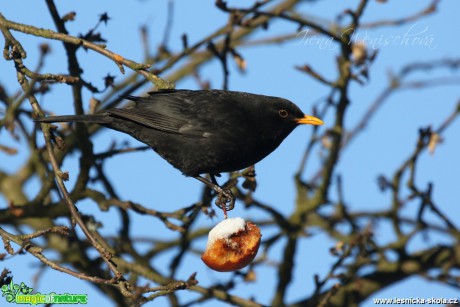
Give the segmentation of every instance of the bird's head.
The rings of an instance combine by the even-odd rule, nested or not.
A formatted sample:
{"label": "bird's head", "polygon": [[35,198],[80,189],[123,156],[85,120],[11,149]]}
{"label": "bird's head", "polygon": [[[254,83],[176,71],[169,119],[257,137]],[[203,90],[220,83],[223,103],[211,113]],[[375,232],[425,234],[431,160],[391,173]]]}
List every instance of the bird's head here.
{"label": "bird's head", "polygon": [[277,146],[281,143],[283,139],[287,137],[297,126],[305,124],[314,125],[324,125],[323,121],[318,118],[303,113],[298,106],[288,100],[276,97],[265,96],[263,100],[258,106],[258,127],[263,139],[270,143],[271,142]]}
{"label": "bird's head", "polygon": [[302,124],[317,125],[322,125],[325,123],[320,119],[310,115],[306,115],[293,103],[289,102],[285,102],[276,105],[275,110],[277,111],[279,118],[282,122],[288,122],[292,123],[296,125]]}
{"label": "bird's head", "polygon": [[[306,115],[302,112],[298,106],[288,100],[277,98],[271,101],[270,107],[266,109],[270,115],[265,117],[270,118],[270,125],[273,127],[279,127],[280,130],[285,130],[285,133],[289,134],[296,126],[304,124],[315,125],[322,125],[325,123],[320,119],[310,115]],[[280,129],[284,127],[286,129]]]}

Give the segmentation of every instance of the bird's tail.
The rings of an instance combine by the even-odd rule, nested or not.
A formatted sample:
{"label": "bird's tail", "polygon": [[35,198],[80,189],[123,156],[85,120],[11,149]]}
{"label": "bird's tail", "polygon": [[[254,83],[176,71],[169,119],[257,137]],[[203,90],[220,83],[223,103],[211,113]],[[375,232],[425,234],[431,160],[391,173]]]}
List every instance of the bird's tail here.
{"label": "bird's tail", "polygon": [[101,113],[103,114],[85,115],[76,115],[54,116],[50,116],[46,117],[38,118],[33,121],[37,122],[47,123],[60,122],[83,122],[88,123],[107,124],[112,122],[112,119],[107,114]]}

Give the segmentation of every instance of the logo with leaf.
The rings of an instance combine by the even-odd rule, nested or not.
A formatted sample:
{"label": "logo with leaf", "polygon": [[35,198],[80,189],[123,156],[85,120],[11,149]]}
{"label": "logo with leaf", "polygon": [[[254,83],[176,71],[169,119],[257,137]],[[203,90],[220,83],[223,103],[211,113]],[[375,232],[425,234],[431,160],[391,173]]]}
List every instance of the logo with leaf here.
{"label": "logo with leaf", "polygon": [[33,290],[33,288],[31,288],[25,285],[23,281],[21,284],[14,284],[12,278],[9,285],[3,285],[1,289],[2,291],[2,297],[6,297],[7,302],[11,303],[15,303],[16,301],[16,296],[19,294],[30,294]]}

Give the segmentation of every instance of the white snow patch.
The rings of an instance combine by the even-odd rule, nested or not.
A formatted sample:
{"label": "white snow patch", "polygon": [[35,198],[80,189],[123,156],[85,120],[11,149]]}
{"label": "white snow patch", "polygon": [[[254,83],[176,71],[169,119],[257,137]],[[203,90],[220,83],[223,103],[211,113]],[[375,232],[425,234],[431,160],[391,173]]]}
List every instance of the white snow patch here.
{"label": "white snow patch", "polygon": [[222,221],[213,228],[209,233],[208,237],[207,248],[209,248],[215,241],[220,239],[229,238],[231,235],[236,233],[245,229],[246,222],[243,218],[238,217],[234,218],[229,218]]}

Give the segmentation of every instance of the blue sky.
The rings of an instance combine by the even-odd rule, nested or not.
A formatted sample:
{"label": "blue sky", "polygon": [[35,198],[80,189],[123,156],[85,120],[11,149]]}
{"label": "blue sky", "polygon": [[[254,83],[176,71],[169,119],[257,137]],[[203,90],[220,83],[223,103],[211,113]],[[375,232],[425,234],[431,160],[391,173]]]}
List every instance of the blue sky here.
{"label": "blue sky", "polygon": [[[341,156],[337,171],[343,178],[345,200],[351,210],[377,210],[389,206],[391,194],[378,192],[377,175],[391,176],[413,150],[420,127],[429,126],[438,127],[454,108],[460,96],[460,87],[447,84],[441,86],[399,92],[391,96],[367,127]],[[460,23],[458,18],[459,2],[445,1],[440,4],[438,12],[426,18],[397,27],[389,27],[358,32],[356,39],[365,39],[378,50],[378,56],[370,71],[369,82],[363,86],[354,83],[349,90],[351,103],[345,122],[347,128],[354,127],[369,106],[388,84],[388,74],[399,71],[406,63],[431,61],[446,58],[459,58],[457,35]],[[309,64],[329,79],[336,78],[335,58],[338,51],[335,45],[319,45],[312,41],[304,42],[300,37],[290,42],[270,47],[239,48],[248,65],[247,74],[240,74],[231,61],[229,89],[282,97],[292,100],[308,114],[315,102],[324,98],[329,93],[327,88],[294,69],[295,65]],[[151,151],[116,156],[107,161],[105,167],[121,198],[160,210],[175,210],[197,201],[201,192],[201,182],[185,177]],[[143,59],[138,28],[145,23],[150,27],[149,37],[152,48],[156,48],[162,40],[168,1],[130,1],[128,6],[106,1],[85,1],[58,2],[60,14],[77,11],[76,21],[67,24],[71,35],[77,35],[95,24],[100,13],[107,12],[112,19],[99,29],[112,51],[139,62]],[[274,206],[288,216],[294,208],[295,192],[293,175],[297,168],[311,132],[311,127],[298,127],[273,154],[257,165],[258,188],[255,194],[257,198]],[[434,198],[441,209],[456,223],[460,217],[457,193],[460,180],[460,142],[460,123],[456,122],[444,133],[444,142],[438,146],[434,155],[423,153],[419,160],[417,183],[423,186],[434,181]],[[171,50],[181,50],[181,34],[186,33],[191,44],[226,23],[226,16],[213,6],[213,1],[182,1],[175,1],[174,22],[169,41]],[[289,301],[294,301],[313,291],[313,274],[324,276],[334,260],[327,251],[335,242],[321,234],[305,238],[300,247],[293,283],[288,292]],[[453,289],[414,277],[378,293],[375,297],[459,297]],[[37,289],[41,292],[68,292],[89,293],[90,305],[106,303],[106,299],[86,283],[52,270],[46,270]],[[43,2],[23,1],[28,9],[19,8],[17,1],[4,1],[1,12],[8,19],[45,28],[55,29]],[[399,18],[421,11],[430,1],[407,0],[404,4],[393,0],[385,4],[370,1],[362,23]],[[86,79],[103,88],[103,78],[109,73],[119,81],[123,78],[118,69],[112,62],[93,52],[80,50],[79,54]],[[273,288],[277,272],[269,268],[257,271],[258,282],[235,287],[230,293],[246,297],[252,296],[268,305],[272,293],[263,290]],[[301,11],[307,15],[332,20],[344,9],[356,6],[357,1],[320,1],[301,4]],[[58,114],[71,114],[72,110],[70,87],[60,84],[39,102],[43,107]],[[131,214],[134,221],[133,234],[154,239],[172,238],[176,235],[154,219]],[[230,275],[209,271],[197,257],[189,255],[177,274],[185,278],[197,270],[201,285],[228,279]],[[29,254],[10,258],[4,265],[12,270],[15,279],[31,286],[38,262]],[[93,202],[78,202],[79,210],[97,217],[104,225],[102,234],[115,234],[119,226],[118,215],[113,211],[101,213]],[[104,130],[94,138],[95,152],[105,151],[113,140],[139,145],[134,139],[114,131]],[[67,72],[61,43],[48,41],[53,52],[46,62],[45,71],[56,73]],[[222,87],[222,75],[219,63],[214,61],[199,69],[202,78],[211,82],[213,89]],[[18,88],[12,63],[0,59],[0,81],[11,93]],[[38,55],[38,44],[45,41],[17,33],[17,37],[28,52],[27,65],[34,68]],[[17,156],[8,156],[0,152],[0,169],[11,171],[17,170],[28,153],[22,149]],[[280,21],[271,23],[269,32],[256,34],[259,39],[275,34],[296,34],[296,26]],[[412,75],[411,80],[427,80],[438,77],[460,77],[456,70],[440,69]],[[238,205],[230,216],[257,219],[265,218],[260,211]],[[73,187],[78,169],[78,153],[67,159],[62,168],[70,172],[69,188]],[[316,172],[321,163],[321,150],[317,148],[303,175],[306,179]],[[446,241],[443,236],[433,236],[428,243],[416,238],[411,246],[414,250]],[[23,141],[16,144],[4,130],[0,130],[1,143],[25,149]],[[391,239],[387,225],[378,225],[376,238],[385,242]],[[177,83],[177,88],[197,89],[198,85],[191,77]],[[212,227],[217,221],[201,216],[195,227]],[[160,269],[166,268],[173,253],[167,253],[154,266]],[[420,38],[424,43],[399,44],[396,37]],[[280,260],[282,244],[278,244],[269,254],[270,259]],[[33,180],[28,185],[28,193],[33,196],[39,187]],[[402,211],[412,217],[416,209],[409,206]],[[332,124],[332,117],[325,117],[325,129]],[[160,306],[166,301],[159,299],[149,305]],[[194,246],[202,250],[205,244],[203,239]],[[229,1],[233,5],[244,6],[243,1]],[[6,201],[0,196],[0,207],[6,207]],[[86,91],[84,98],[88,102],[92,95]],[[266,229],[263,236],[269,237],[271,229]],[[184,294],[188,299],[197,295]],[[362,306],[374,306],[370,301]],[[215,302],[206,306],[220,306]],[[382,39],[391,43],[385,46]],[[439,222],[431,217],[430,221]]]}

